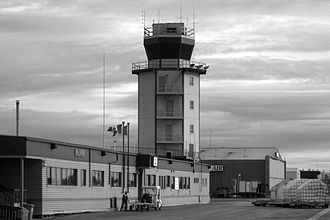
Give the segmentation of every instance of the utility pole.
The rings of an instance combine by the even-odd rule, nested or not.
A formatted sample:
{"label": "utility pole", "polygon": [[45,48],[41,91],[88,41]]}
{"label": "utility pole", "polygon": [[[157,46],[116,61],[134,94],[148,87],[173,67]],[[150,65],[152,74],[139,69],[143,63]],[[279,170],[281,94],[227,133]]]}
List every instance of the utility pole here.
{"label": "utility pole", "polygon": [[122,164],[123,167],[122,172],[123,170],[122,176],[123,174],[122,180],[123,178],[122,187],[122,193],[126,192],[125,191],[125,152],[124,137],[124,129],[125,123],[123,120],[122,125],[122,146],[123,144],[122,149],[122,155],[123,159]]}
{"label": "utility pole", "polygon": [[106,60],[105,53],[103,55],[103,131],[102,133],[103,137],[102,141],[103,139],[102,145],[103,143],[103,148],[105,148],[105,130],[106,132],[105,125],[105,112],[106,106],[105,108],[106,102],[105,104],[106,96],[105,98],[106,94],[106,90],[105,85],[106,84],[105,77],[105,64]]}
{"label": "utility pole", "polygon": [[17,100],[16,101],[16,136],[19,136],[19,102],[21,101]]}
{"label": "utility pole", "polygon": [[[23,208],[24,200],[24,158],[20,158],[20,177],[21,181],[20,190],[20,204],[21,208]],[[21,101],[17,100],[16,101],[16,136],[19,136],[19,102]]]}
{"label": "utility pole", "polygon": [[129,127],[130,123],[127,123],[127,144],[128,148],[127,153],[127,192],[129,192],[129,187],[130,181],[129,183],[130,179],[129,177],[130,173],[129,170],[130,163],[129,158],[130,160],[130,156],[129,154],[130,150],[129,147],[130,149],[129,140]]}

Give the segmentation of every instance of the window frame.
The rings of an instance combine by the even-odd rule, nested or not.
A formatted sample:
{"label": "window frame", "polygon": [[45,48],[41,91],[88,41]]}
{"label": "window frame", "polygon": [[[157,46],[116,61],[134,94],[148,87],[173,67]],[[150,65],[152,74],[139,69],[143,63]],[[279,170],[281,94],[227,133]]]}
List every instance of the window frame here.
{"label": "window frame", "polygon": [[189,105],[190,107],[190,110],[194,110],[194,100],[190,100],[189,104],[190,103]]}
{"label": "window frame", "polygon": [[[92,186],[95,187],[104,187],[104,171],[100,170],[92,170],[92,176],[91,174],[92,180]],[[101,178],[101,179],[98,178],[102,177]]]}
{"label": "window frame", "polygon": [[189,131],[190,129],[190,133],[194,133],[194,124],[190,124],[189,129],[190,127]]}
{"label": "window frame", "polygon": [[189,86],[194,86],[194,77],[193,76],[189,76]]}
{"label": "window frame", "polygon": [[[110,187],[121,187],[122,185],[122,173],[120,172],[111,171],[109,177],[110,175]],[[115,180],[116,178],[116,182]]]}

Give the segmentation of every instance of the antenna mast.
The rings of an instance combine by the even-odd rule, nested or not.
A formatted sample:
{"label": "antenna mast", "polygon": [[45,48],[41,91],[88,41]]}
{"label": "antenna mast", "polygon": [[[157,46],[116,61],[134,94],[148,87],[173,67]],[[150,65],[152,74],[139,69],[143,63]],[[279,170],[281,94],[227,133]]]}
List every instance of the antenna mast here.
{"label": "antenna mast", "polygon": [[158,23],[160,23],[160,9],[158,7]]}
{"label": "antenna mast", "polygon": [[195,26],[195,6],[194,2],[196,1],[193,0],[193,25],[194,35],[195,37],[195,31],[196,33]]}
{"label": "antenna mast", "polygon": [[144,9],[142,11],[142,22],[144,26],[144,30],[146,26],[145,25],[145,15],[146,13]]}
{"label": "antenna mast", "polygon": [[105,84],[105,59],[106,61],[105,57],[105,53],[103,53],[103,148],[105,148],[105,129],[106,131],[105,126],[105,107],[106,109],[105,104],[106,104],[105,101],[106,92],[105,89],[106,91]]}
{"label": "antenna mast", "polygon": [[180,18],[179,16],[180,20],[180,23],[182,23],[182,7],[181,0],[180,1]]}

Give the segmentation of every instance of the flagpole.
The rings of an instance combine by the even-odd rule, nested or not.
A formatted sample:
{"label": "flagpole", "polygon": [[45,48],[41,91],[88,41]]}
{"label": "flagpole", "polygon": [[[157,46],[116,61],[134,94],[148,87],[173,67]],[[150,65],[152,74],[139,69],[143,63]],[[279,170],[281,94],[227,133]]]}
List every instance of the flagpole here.
{"label": "flagpole", "polygon": [[[130,163],[129,160],[130,158],[129,151],[130,153],[129,149],[130,145],[129,147],[129,127],[130,123],[128,121],[127,126],[127,147],[128,145],[127,149],[128,147],[127,153],[128,157],[127,155],[127,184],[128,182],[127,187],[127,192],[129,192],[129,180],[130,182],[129,177],[129,167]],[[125,133],[124,131],[123,133]],[[124,130],[125,132],[125,129]]]}
{"label": "flagpole", "polygon": [[124,137],[124,127],[125,123],[123,120],[122,125],[122,139],[123,137],[122,143],[123,147],[122,145],[122,150],[123,164],[122,162],[123,166],[122,164],[123,168],[123,176],[122,180],[123,178],[122,187],[122,193],[124,193],[125,189],[125,152]]}

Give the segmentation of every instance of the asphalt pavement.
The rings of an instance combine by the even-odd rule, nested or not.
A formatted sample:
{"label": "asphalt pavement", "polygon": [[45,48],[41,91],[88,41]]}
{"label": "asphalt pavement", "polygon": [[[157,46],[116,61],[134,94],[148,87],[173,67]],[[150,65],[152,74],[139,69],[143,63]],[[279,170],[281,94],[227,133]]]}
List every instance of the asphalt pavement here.
{"label": "asphalt pavement", "polygon": [[273,207],[256,207],[251,204],[251,201],[244,199],[218,199],[213,201],[209,204],[187,205],[171,207],[165,207],[160,211],[148,211],[150,212],[130,211],[122,212],[116,211],[93,213],[88,213],[53,217],[49,219],[66,220],[106,220],[110,219],[127,220],[147,220],[149,219],[156,220],[214,220],[218,219],[225,220],[274,220],[282,219],[299,220],[330,220],[330,209],[297,209]]}

